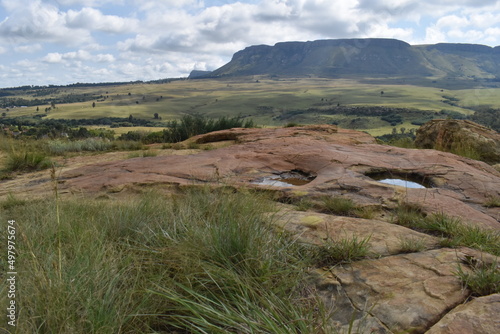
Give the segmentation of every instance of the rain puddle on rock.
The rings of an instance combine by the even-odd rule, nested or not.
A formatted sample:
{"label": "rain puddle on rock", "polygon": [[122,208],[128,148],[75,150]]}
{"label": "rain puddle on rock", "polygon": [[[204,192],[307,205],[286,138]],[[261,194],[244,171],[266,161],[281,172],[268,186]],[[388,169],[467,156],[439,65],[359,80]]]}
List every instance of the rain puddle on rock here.
{"label": "rain puddle on rock", "polygon": [[284,187],[299,186],[307,184],[317,177],[301,171],[295,170],[283,172],[272,176],[267,176],[251,181],[252,184],[280,187]]}
{"label": "rain puddle on rock", "polygon": [[364,174],[379,182],[395,186],[401,186],[401,187],[418,189],[431,188],[433,187],[433,183],[427,177],[420,175],[416,173],[406,173],[391,171],[379,171],[375,172],[372,172]]}
{"label": "rain puddle on rock", "polygon": [[405,180],[401,179],[383,179],[377,181],[379,182],[391,185],[400,186],[407,188],[426,188],[426,187],[422,185],[415,182]]}

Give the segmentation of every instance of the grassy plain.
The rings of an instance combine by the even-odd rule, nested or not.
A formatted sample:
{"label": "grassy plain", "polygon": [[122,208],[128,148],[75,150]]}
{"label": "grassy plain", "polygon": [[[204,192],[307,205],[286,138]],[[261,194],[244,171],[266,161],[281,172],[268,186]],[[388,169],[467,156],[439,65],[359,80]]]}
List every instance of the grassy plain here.
{"label": "grassy plain", "polygon": [[[494,97],[499,94],[499,89],[490,88],[458,90],[450,90],[412,85],[378,84],[370,84],[348,79],[330,79],[314,78],[292,79],[245,78],[210,80],[178,80],[167,83],[139,83],[111,86],[77,87],[59,89],[53,97],[72,94],[83,94],[103,96],[103,98],[93,101],[56,105],[56,109],[49,112],[46,118],[69,119],[110,117],[127,117],[131,115],[138,118],[152,118],[156,112],[164,120],[177,119],[186,114],[199,113],[210,117],[235,116],[251,117],[258,125],[284,125],[279,117],[282,113],[292,110],[303,110],[300,121],[306,123],[331,122],[331,115],[326,115],[320,112],[307,112],[307,109],[322,106],[381,106],[436,111],[446,110],[468,114],[473,112],[470,108],[486,105],[500,108],[500,101]],[[21,116],[32,116],[45,113],[45,106],[40,106],[38,113],[35,107],[10,109],[8,117]]]}

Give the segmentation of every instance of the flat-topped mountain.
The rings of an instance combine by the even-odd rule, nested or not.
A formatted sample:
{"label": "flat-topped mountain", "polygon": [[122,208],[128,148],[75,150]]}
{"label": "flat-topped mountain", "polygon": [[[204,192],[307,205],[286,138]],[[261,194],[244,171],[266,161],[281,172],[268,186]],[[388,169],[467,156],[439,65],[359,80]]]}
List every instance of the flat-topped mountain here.
{"label": "flat-topped mountain", "polygon": [[315,76],[337,78],[345,77],[384,78],[391,77],[420,78],[424,77],[441,78],[447,78],[480,79],[493,81],[500,80],[500,47],[493,48],[488,46],[469,44],[454,44],[444,43],[432,45],[411,45],[405,42],[393,39],[338,39],[336,40],[322,40],[303,42],[286,42],[278,43],[273,46],[263,45],[251,46],[235,53],[231,61],[225,65],[205,76],[216,77],[255,75],[300,76]]}

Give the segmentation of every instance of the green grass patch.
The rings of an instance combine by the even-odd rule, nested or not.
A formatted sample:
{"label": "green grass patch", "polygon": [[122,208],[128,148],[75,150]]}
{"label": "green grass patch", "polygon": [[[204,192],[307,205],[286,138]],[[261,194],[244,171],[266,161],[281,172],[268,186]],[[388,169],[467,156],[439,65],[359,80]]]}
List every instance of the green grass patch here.
{"label": "green grass patch", "polygon": [[86,151],[90,152],[107,151],[112,149],[113,145],[111,141],[98,138],[86,138],[88,139],[70,141],[68,140],[56,140],[48,141],[47,144],[49,154],[54,155],[63,155],[68,152],[82,152]]}
{"label": "green grass patch", "polygon": [[500,257],[500,235],[498,232],[486,230],[479,227],[463,223],[460,218],[449,216],[443,213],[436,213],[429,215],[425,215],[419,205],[407,204],[402,203],[395,211],[395,217],[394,222],[400,225],[443,238],[441,245],[451,247],[464,246],[474,248]]}
{"label": "green grass patch", "polygon": [[[267,197],[252,192],[236,193],[231,189],[194,189],[169,197],[147,192],[134,200],[126,201],[73,199],[21,201],[12,197],[3,202],[0,218],[5,221],[14,218],[17,222],[17,271],[22,279],[17,282],[19,315],[15,333],[138,333],[161,332],[207,333],[318,333],[324,330],[328,312],[306,288],[306,271],[310,260],[297,244],[285,234],[276,232],[272,223],[273,204]],[[3,306],[8,300],[4,289],[0,299]]]}

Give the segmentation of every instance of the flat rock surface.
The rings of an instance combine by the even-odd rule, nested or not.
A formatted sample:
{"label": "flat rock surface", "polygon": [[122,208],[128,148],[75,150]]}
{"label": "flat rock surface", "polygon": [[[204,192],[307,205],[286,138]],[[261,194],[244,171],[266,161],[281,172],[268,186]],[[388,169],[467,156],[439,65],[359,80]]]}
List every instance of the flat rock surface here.
{"label": "flat rock surface", "polygon": [[349,239],[356,238],[359,240],[368,239],[368,244],[369,250],[372,256],[384,256],[401,253],[402,245],[405,241],[409,242],[418,243],[425,249],[434,248],[439,244],[439,239],[401,226],[377,220],[337,216],[312,212],[289,211],[284,214],[279,216],[278,223],[286,230],[299,237],[301,241],[317,245],[321,245],[329,241],[333,242],[345,238]]}
{"label": "flat rock surface", "polygon": [[440,249],[416,253],[359,261],[345,267],[335,267],[331,271],[339,281],[351,301],[358,309],[367,310],[393,332],[397,333],[407,331],[414,333],[423,333],[451,309],[465,301],[468,295],[455,273],[464,256],[474,251],[467,249],[460,250],[452,249]]}
{"label": "flat rock surface", "polygon": [[500,333],[500,294],[493,294],[493,295],[477,298],[466,304],[460,305],[446,315],[425,334],[453,334],[457,333],[464,334],[485,334]]}
{"label": "flat rock surface", "polygon": [[[134,185],[190,185],[204,183],[225,183],[261,187],[252,183],[263,177],[274,177],[280,173],[297,169],[316,178],[306,185],[285,187],[267,187],[282,191],[300,191],[309,193],[338,195],[348,192],[357,202],[380,205],[394,206],[402,200],[418,203],[428,212],[443,212],[453,216],[466,217],[468,221],[485,228],[500,230],[500,208],[487,209],[482,205],[491,197],[500,196],[500,172],[484,163],[433,150],[413,150],[375,144],[372,137],[364,133],[347,130],[338,130],[330,126],[313,126],[297,128],[273,129],[236,129],[220,131],[193,139],[204,143],[216,140],[233,140],[236,145],[191,155],[175,156],[162,156],[106,162],[73,169],[60,174],[61,188],[76,193],[120,192]],[[378,182],[367,175],[382,172],[401,177],[417,177],[423,182],[433,184],[434,188],[416,189],[388,185]]]}

